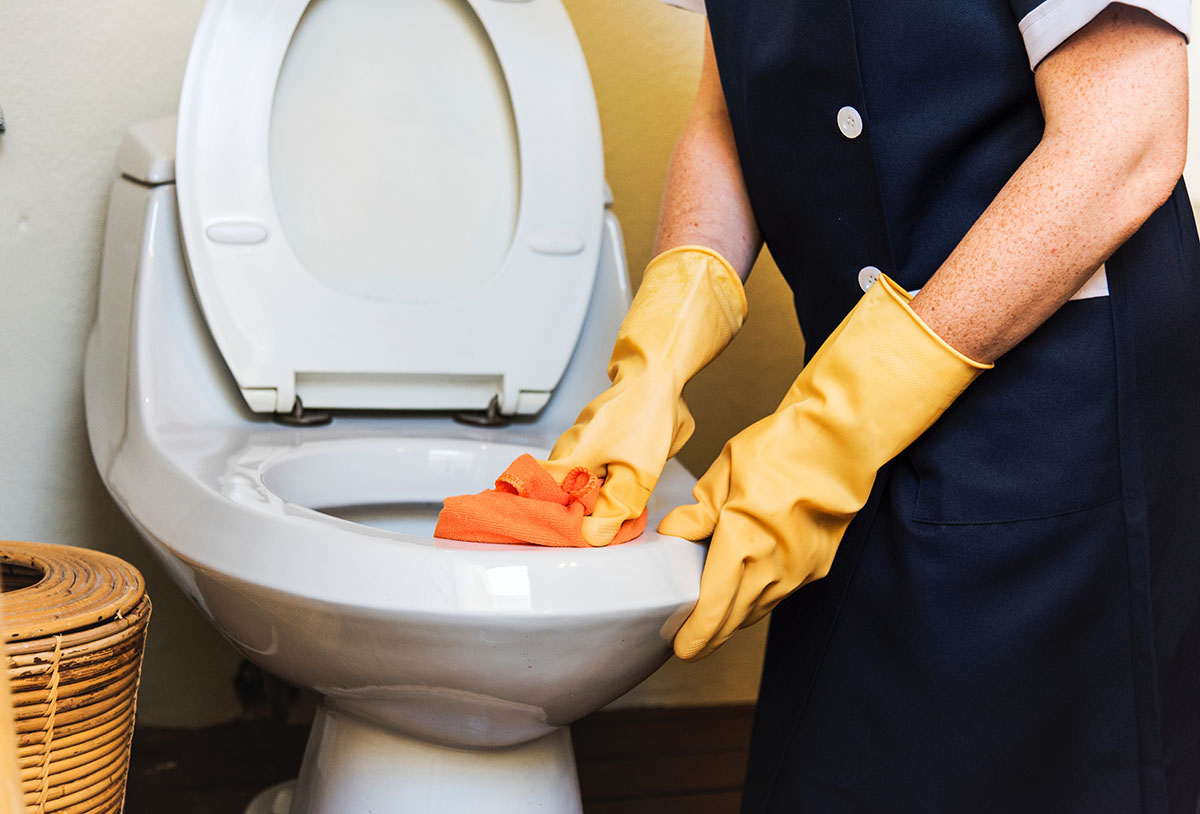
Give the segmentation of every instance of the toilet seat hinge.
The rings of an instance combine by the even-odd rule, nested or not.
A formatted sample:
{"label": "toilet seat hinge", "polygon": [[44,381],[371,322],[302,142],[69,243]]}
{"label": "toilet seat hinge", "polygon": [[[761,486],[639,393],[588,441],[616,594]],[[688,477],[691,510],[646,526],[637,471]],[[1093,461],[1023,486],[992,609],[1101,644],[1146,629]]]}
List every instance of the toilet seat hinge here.
{"label": "toilet seat hinge", "polygon": [[322,426],[330,423],[332,419],[331,412],[316,410],[306,410],[303,406],[301,400],[297,395],[292,410],[288,413],[275,413],[272,418],[276,422],[288,426]]}
{"label": "toilet seat hinge", "polygon": [[500,413],[500,404],[498,395],[494,395],[488,404],[485,415],[480,415],[476,413],[459,413],[454,416],[454,420],[460,423],[473,426],[488,427],[505,427],[511,421]]}

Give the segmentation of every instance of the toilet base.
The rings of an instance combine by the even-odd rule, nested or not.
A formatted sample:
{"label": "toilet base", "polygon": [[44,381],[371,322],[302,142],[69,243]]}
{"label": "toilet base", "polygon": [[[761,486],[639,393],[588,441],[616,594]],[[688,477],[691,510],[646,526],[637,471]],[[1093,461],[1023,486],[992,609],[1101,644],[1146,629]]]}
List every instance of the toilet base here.
{"label": "toilet base", "polygon": [[583,814],[571,739],[567,727],[528,743],[505,748],[472,750],[448,748],[407,737],[322,707],[318,710],[298,781],[270,788],[257,796],[245,814],[527,814],[534,811],[546,814]]}

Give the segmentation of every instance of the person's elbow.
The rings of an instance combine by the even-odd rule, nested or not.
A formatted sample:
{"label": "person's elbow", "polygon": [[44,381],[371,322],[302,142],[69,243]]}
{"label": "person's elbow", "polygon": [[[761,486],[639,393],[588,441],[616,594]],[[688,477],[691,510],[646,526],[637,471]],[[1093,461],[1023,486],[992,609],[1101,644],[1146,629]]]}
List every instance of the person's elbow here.
{"label": "person's elbow", "polygon": [[1156,211],[1167,202],[1182,176],[1187,153],[1186,101],[1178,121],[1171,121],[1171,116],[1120,128],[1110,121],[1107,127],[1101,121],[1077,122],[1076,134],[1057,140],[1051,149],[1064,159],[1062,168],[1076,179],[1077,188],[1083,195],[1082,203],[1122,241],[1130,236]]}
{"label": "person's elbow", "polygon": [[[1122,193],[1117,200],[1123,201],[1127,219],[1139,224],[1167,202],[1182,176],[1187,156],[1187,131],[1186,116],[1183,121],[1154,132],[1147,133],[1119,179]],[[1186,100],[1181,106],[1186,112]]]}

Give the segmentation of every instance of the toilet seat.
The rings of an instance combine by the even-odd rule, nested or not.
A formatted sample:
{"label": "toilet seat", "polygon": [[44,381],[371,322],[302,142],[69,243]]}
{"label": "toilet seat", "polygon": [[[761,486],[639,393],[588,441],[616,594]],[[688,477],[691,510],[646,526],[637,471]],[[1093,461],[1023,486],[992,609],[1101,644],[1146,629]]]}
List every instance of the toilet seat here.
{"label": "toilet seat", "polygon": [[[210,0],[205,7],[190,55],[181,97],[176,166],[180,220],[194,290],[214,339],[250,407],[257,412],[287,412],[301,396],[305,406],[356,409],[484,409],[495,396],[502,413],[534,413],[546,403],[567,366],[585,315],[598,262],[605,198],[599,125],[590,80],[570,21],[559,3],[546,0],[465,0],[485,30],[503,73],[516,132],[520,193],[512,239],[499,267],[477,287],[412,301],[370,298],[330,287],[306,268],[283,226],[271,179],[271,118],[277,82],[292,39],[311,0]],[[338,171],[338,156],[314,155],[330,173]],[[429,159],[454,161],[450,152]]]}

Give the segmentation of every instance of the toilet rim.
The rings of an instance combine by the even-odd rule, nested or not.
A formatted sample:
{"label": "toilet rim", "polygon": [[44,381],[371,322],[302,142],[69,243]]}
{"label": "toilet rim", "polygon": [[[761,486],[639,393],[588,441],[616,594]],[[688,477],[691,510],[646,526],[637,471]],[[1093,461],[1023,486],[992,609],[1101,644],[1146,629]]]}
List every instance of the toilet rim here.
{"label": "toilet rim", "polygon": [[447,436],[414,436],[394,435],[309,440],[296,445],[248,447],[230,463],[245,477],[251,477],[283,502],[325,513],[330,509],[362,505],[389,506],[439,503],[449,495],[474,493],[493,487],[496,477],[519,455],[530,454],[537,458],[548,456],[549,446],[505,440],[487,441]]}
{"label": "toilet rim", "polygon": [[[230,459],[230,484],[252,483],[261,488],[251,505],[277,510],[282,515],[300,515],[373,536],[380,533],[398,541],[453,551],[522,550],[528,552],[553,552],[562,548],[529,544],[501,544],[454,540],[421,533],[391,531],[342,518],[335,511],[360,506],[429,506],[452,495],[471,494],[493,487],[499,474],[517,457],[527,453],[538,459],[549,455],[549,445],[520,440],[484,440],[447,435],[386,434],[307,439],[298,444],[261,442],[249,444]],[[652,527],[629,545],[634,548],[670,538],[659,535]],[[660,491],[652,500],[651,509],[660,508],[665,499]],[[619,550],[615,547],[567,549],[577,552]],[[248,492],[236,488],[229,495],[243,501]]]}
{"label": "toilet rim", "polygon": [[[248,465],[233,480],[215,469],[211,455],[190,459],[157,444],[159,467],[115,465],[111,476],[122,507],[148,537],[193,572],[225,583],[232,580],[314,601],[387,613],[402,612],[498,620],[530,617],[611,616],[688,606],[696,599],[706,548],[686,540],[658,535],[652,528],[673,505],[688,501],[695,479],[678,463],[670,461],[651,503],[651,522],[644,538],[602,550],[466,543],[393,532],[347,521],[283,499],[271,493]],[[367,449],[400,437],[396,433],[362,438],[334,435],[327,444]],[[261,462],[277,461],[301,445],[286,443],[287,430],[278,427],[278,440]],[[222,456],[233,461],[245,452],[237,443]],[[133,478],[154,483],[153,489],[128,483]],[[354,564],[352,569],[329,568],[330,563]]]}

